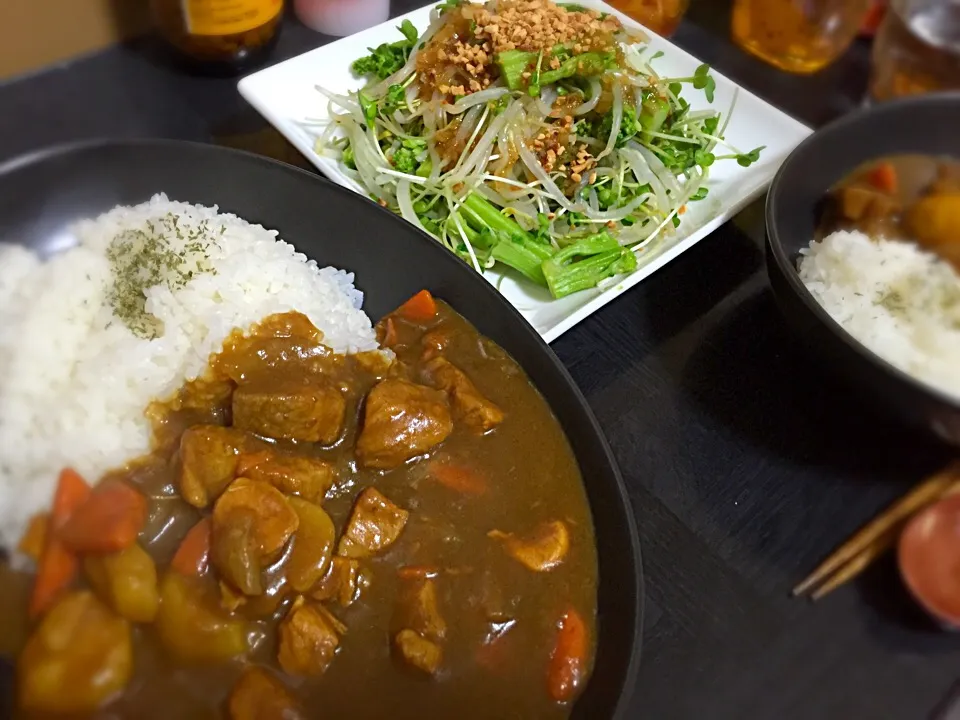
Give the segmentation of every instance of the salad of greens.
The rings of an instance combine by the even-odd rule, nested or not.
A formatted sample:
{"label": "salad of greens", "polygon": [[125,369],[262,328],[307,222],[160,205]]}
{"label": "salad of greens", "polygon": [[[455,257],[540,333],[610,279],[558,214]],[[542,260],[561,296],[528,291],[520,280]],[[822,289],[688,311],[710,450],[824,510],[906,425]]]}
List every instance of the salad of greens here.
{"label": "salad of greens", "polygon": [[716,85],[705,64],[688,77],[661,77],[652,67],[660,55],[612,16],[546,0],[494,0],[484,5],[457,0],[448,0],[433,10],[430,24],[422,34],[406,19],[400,27],[401,39],[381,45],[353,63],[353,72],[369,80],[365,88],[344,96],[317,87],[329,100],[331,120],[317,140],[316,152],[338,158],[343,170],[379,202],[430,234],[480,272],[500,263],[547,289],[556,298],[606,283],[637,268],[637,255],[680,224],[688,203],[704,199],[711,165],[729,160],[747,166],[758,160],[762,147],[743,152],[724,143],[726,122],[716,110],[692,110],[682,93],[699,90],[712,104]]}

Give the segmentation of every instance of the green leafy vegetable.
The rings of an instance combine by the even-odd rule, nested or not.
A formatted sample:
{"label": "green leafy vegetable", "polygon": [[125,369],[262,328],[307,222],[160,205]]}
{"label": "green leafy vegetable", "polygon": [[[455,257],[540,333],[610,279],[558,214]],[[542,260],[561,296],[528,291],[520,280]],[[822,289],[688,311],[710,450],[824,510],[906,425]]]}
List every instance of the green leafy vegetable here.
{"label": "green leafy vegetable", "polygon": [[416,156],[426,150],[426,141],[417,139],[404,139],[399,147],[394,153],[392,159],[394,167],[400,172],[411,174],[415,174],[420,166],[420,162]]}
{"label": "green leafy vegetable", "polygon": [[519,90],[526,86],[526,81],[522,73],[531,72],[539,54],[517,50],[509,50],[497,54],[496,62],[499,67],[502,79],[510,90]]}
{"label": "green leafy vegetable", "polygon": [[693,77],[693,84],[695,88],[702,89],[708,102],[712,103],[714,100],[714,96],[716,85],[714,79],[709,75],[710,67],[706,64],[702,64],[696,70]]}
{"label": "green leafy vegetable", "polygon": [[617,275],[633,271],[637,266],[636,256],[631,250],[620,246],[616,239],[607,232],[603,231],[580,239],[559,251],[542,263],[542,270],[548,287],[553,297],[559,298],[578,291],[595,287],[601,280]]}
{"label": "green leafy vegetable", "polygon": [[405,89],[401,84],[391,84],[381,103],[381,111],[386,114],[391,114],[397,110],[402,109],[406,107]]}
{"label": "green leafy vegetable", "polygon": [[370,54],[355,60],[351,67],[356,75],[373,75],[382,80],[400,70],[407,61],[412,50],[416,43],[419,36],[415,26],[407,19],[397,28],[404,36],[404,40],[391,43],[384,43],[375,48],[368,48]]}
{"label": "green leafy vegetable", "polygon": [[542,72],[539,78],[539,86],[545,86],[550,85],[564,79],[574,77],[589,77],[598,75],[616,66],[616,55],[612,52],[588,52],[565,59],[558,68]]}
{"label": "green leafy vegetable", "polygon": [[743,153],[736,156],[737,163],[743,167],[747,167],[759,160],[760,153],[766,146],[761,146],[752,150],[747,153]]}
{"label": "green leafy vegetable", "polygon": [[[623,109],[620,126],[615,144],[617,148],[623,147],[631,138],[635,136],[640,129],[635,108],[630,105],[625,105]],[[611,112],[604,116],[596,131],[596,137],[604,141],[611,135],[613,117]]]}
{"label": "green leafy vegetable", "polygon": [[369,125],[373,124],[377,116],[378,110],[377,105],[377,101],[367,95],[361,90],[358,94],[358,99],[364,118]]}
{"label": "green leafy vegetable", "polygon": [[442,2],[434,7],[442,14],[450,10],[454,9],[458,7],[462,4],[463,0],[445,0]]}
{"label": "green leafy vegetable", "polygon": [[348,143],[342,153],[341,160],[345,166],[356,171],[354,152],[351,144]]}

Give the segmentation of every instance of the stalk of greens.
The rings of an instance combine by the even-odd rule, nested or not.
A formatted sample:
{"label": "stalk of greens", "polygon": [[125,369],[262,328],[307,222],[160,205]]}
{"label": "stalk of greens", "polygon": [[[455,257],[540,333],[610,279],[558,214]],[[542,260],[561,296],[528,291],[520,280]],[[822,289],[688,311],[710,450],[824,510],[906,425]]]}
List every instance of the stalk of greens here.
{"label": "stalk of greens", "polygon": [[[451,99],[435,93],[425,100],[418,81],[416,56],[459,7],[462,0],[448,0],[436,8],[422,37],[407,19],[399,28],[403,39],[381,45],[353,63],[353,72],[370,80],[361,91],[340,96],[317,87],[330,101],[331,122],[317,140],[316,151],[338,157],[346,173],[366,189],[371,197],[425,231],[481,272],[497,264],[509,267],[558,298],[603,284],[638,267],[637,254],[678,226],[687,204],[706,198],[710,166],[728,159],[746,167],[758,160],[762,147],[744,153],[725,144],[721,115],[713,110],[692,111],[682,94],[689,88],[703,92],[708,102],[714,101],[715,83],[706,64],[683,78],[661,78],[651,66],[661,56],[623,32],[614,51],[577,53],[561,44],[546,52],[505,51],[496,56],[496,80],[485,89]],[[598,164],[578,177],[545,166],[534,151],[535,139],[563,121],[549,116],[559,97],[577,95],[570,105],[575,123],[566,138],[571,148],[585,145]],[[442,142],[459,139],[460,155],[444,162]]]}

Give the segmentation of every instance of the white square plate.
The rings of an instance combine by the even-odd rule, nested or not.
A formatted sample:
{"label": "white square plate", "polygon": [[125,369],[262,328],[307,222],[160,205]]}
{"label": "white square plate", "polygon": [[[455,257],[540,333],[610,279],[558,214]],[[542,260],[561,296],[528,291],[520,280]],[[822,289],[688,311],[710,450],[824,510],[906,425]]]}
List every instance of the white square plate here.
{"label": "white square plate", "polygon": [[[689,87],[683,94],[694,110],[711,107],[726,113],[736,92],[737,102],[725,134],[726,141],[743,152],[765,144],[760,161],[745,168],[732,161],[717,162],[711,169],[708,198],[691,204],[675,234],[646,256],[640,255],[640,268],[612,287],[583,291],[555,301],[545,289],[490,269],[485,275],[549,342],[707,236],[766,190],[780,164],[794,147],[810,133],[810,129],[714,71],[716,87],[714,104],[709,105],[701,92]],[[316,49],[243,78],[238,85],[240,93],[329,179],[364,195],[362,188],[339,170],[336,161],[317,155],[313,149],[317,129],[306,126],[304,121],[328,119],[327,99],[314,88],[317,84],[339,94],[358,89],[364,84],[349,70],[352,62],[383,42],[394,42],[402,37],[396,27],[407,18],[422,32],[427,27],[434,3],[383,24]],[[649,32],[651,47],[664,53],[654,66],[661,75],[676,77],[690,76],[701,61],[664,39]],[[598,0],[584,0],[580,4],[614,14],[628,27],[640,27],[637,23]]]}

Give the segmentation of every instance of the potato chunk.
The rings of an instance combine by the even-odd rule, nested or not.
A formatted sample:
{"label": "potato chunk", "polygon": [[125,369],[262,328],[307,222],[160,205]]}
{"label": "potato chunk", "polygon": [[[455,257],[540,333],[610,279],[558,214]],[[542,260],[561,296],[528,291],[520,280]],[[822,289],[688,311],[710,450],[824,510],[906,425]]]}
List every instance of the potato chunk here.
{"label": "potato chunk", "polygon": [[273,558],[278,554],[299,526],[299,517],[283,494],[268,483],[241,477],[232,483],[215,504],[212,519],[212,535],[211,558],[216,569],[232,584],[247,595],[258,595],[262,593],[261,576],[262,562]]}
{"label": "potato chunk", "polygon": [[291,497],[288,501],[299,518],[299,525],[284,567],[286,577],[292,588],[298,592],[307,592],[325,576],[331,560],[336,534],[334,525],[328,514],[319,506],[299,498]]}
{"label": "potato chunk", "polygon": [[184,662],[205,663],[223,662],[246,653],[248,649],[246,626],[243,622],[231,617],[220,608],[217,590],[206,579],[184,576],[175,572],[167,572],[161,583],[161,603],[155,625],[159,638],[166,649],[177,659]]}
{"label": "potato chunk", "polygon": [[95,592],[121,616],[135,622],[148,623],[154,621],[159,605],[159,593],[156,567],[152,558],[140,545],[135,543],[125,550],[103,555],[90,555],[84,558],[83,568]]}
{"label": "potato chunk", "polygon": [[89,591],[78,591],[66,595],[53,606],[29,639],[17,663],[19,702],[23,710],[58,713],[91,713],[125,687],[131,677],[133,666],[133,654],[130,624],[109,609]]}

